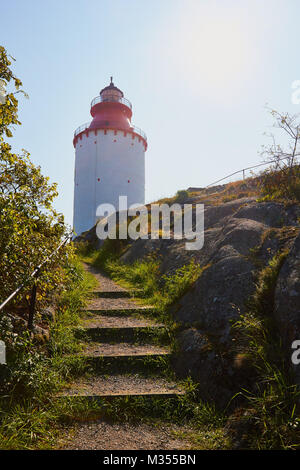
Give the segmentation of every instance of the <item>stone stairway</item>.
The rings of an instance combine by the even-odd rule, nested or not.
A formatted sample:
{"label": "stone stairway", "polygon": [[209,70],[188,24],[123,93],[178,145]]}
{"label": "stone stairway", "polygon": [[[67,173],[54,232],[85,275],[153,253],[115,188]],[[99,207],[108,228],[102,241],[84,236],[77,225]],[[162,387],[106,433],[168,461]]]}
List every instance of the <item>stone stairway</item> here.
{"label": "stone stairway", "polygon": [[83,397],[97,399],[131,396],[174,398],[185,393],[183,389],[175,383],[165,378],[161,372],[161,366],[169,359],[170,353],[168,346],[168,329],[162,324],[157,322],[152,318],[156,311],[151,307],[145,307],[138,304],[133,298],[140,291],[129,291],[119,286],[106,276],[98,272],[92,267],[87,265],[86,269],[92,273],[97,279],[98,283],[88,306],[84,311],[84,318],[82,326],[76,333],[83,346],[81,355],[92,367],[93,372],[91,376],[79,378],[75,381],[63,392],[63,396],[70,397]]}

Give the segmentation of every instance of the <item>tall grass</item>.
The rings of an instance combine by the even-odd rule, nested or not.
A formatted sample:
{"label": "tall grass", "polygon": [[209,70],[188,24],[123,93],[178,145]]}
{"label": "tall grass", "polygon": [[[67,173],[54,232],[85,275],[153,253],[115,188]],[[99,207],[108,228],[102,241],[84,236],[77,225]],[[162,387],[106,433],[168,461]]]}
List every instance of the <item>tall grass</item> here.
{"label": "tall grass", "polygon": [[254,448],[263,449],[282,449],[300,448],[299,398],[300,394],[293,382],[289,372],[289,368],[285,361],[285,354],[282,348],[274,317],[274,298],[276,283],[280,269],[288,253],[282,252],[275,255],[268,265],[259,273],[255,292],[249,304],[249,311],[233,326],[237,333],[239,353],[247,358],[252,370],[253,381],[257,386],[252,390],[244,390],[240,393],[248,400],[249,410],[244,419],[252,423],[249,435],[249,445]]}

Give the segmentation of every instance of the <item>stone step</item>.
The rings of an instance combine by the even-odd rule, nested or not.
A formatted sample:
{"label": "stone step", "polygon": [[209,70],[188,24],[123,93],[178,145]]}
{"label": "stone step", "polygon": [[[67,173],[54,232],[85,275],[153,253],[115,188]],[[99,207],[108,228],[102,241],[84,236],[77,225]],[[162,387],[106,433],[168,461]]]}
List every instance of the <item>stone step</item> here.
{"label": "stone step", "polygon": [[133,375],[129,375],[115,374],[117,375],[105,376],[94,376],[86,378],[81,378],[70,384],[70,386],[61,393],[60,396],[66,396],[94,398],[99,398],[133,396],[162,396],[167,397],[182,395],[185,393],[182,387],[175,383],[159,377],[145,377],[137,374]]}
{"label": "stone step", "polygon": [[81,327],[75,330],[76,336],[83,339],[92,339],[93,341],[106,342],[110,341],[119,342],[135,342],[139,343],[152,342],[152,343],[156,341],[158,337],[165,344],[169,341],[168,329],[162,324],[156,323],[152,320],[148,320],[144,318],[109,316],[98,315],[96,316],[87,317],[83,322]]}
{"label": "stone step", "polygon": [[117,315],[119,311],[123,316],[124,314],[143,313],[154,312],[158,310],[149,305],[141,305],[137,304],[134,300],[125,298],[92,298],[84,310],[87,312],[91,312],[99,314],[109,312],[113,315]]}
{"label": "stone step", "polygon": [[82,327],[86,329],[95,328],[145,328],[152,327],[150,328],[158,327],[156,328],[164,327],[163,323],[158,323],[154,320],[150,318],[137,317],[129,316],[123,316],[111,315],[113,316],[97,314],[96,316],[88,315],[83,319],[82,323]]}
{"label": "stone step", "polygon": [[88,313],[104,315],[117,315],[121,316],[143,314],[155,314],[158,312],[156,308],[149,306],[126,307],[109,307],[111,306],[104,307],[102,306],[96,307],[91,306],[81,311]]}
{"label": "stone step", "polygon": [[168,330],[162,326],[136,327],[97,327],[85,328],[76,330],[76,336],[79,338],[101,342],[114,342],[118,341],[142,344],[147,343],[156,343],[160,340],[160,343],[167,344],[169,340]]}
{"label": "stone step", "polygon": [[91,293],[95,296],[101,298],[115,298],[113,299],[122,298],[129,298],[136,297],[142,294],[144,292],[140,289],[134,289],[130,290],[109,290],[105,291],[101,290],[95,290]]}
{"label": "stone step", "polygon": [[119,357],[139,357],[156,356],[160,356],[169,355],[170,353],[169,349],[165,347],[148,344],[144,345],[131,344],[126,342],[120,343],[103,343],[91,342],[89,343],[85,343],[85,347],[83,351],[77,354],[83,357],[93,358],[104,357],[110,358]]}
{"label": "stone step", "polygon": [[85,371],[93,371],[93,373],[108,375],[122,373],[126,374],[139,373],[145,375],[150,375],[165,376],[165,374],[170,372],[170,366],[171,354],[146,354],[144,355],[140,354],[138,355],[100,356],[96,357],[82,356],[82,359],[85,363]]}
{"label": "stone step", "polygon": [[[126,342],[113,344],[109,343],[101,343],[91,342],[85,344],[84,350],[76,354],[86,363],[87,370],[93,370],[103,374],[110,374],[114,371],[127,373],[140,372],[153,372],[161,374],[169,367],[171,357],[171,353],[167,347],[158,346],[149,344],[141,344],[139,345]],[[65,356],[71,359],[72,355]]]}

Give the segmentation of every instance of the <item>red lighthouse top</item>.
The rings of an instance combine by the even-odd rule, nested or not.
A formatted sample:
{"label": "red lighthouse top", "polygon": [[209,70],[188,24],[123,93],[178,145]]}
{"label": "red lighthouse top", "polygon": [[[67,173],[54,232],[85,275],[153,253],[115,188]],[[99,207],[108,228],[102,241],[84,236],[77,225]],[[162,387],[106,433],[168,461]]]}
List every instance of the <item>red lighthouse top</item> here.
{"label": "red lighthouse top", "polygon": [[92,100],[90,112],[93,118],[91,122],[79,127],[75,132],[73,142],[75,147],[78,137],[84,132],[88,132],[91,130],[103,129],[108,130],[108,129],[127,132],[132,134],[144,142],[145,150],[147,149],[147,138],[145,134],[142,130],[131,124],[132,112],[132,106],[129,100],[125,99],[122,91],[115,86],[111,76],[110,84],[101,90],[99,95]]}

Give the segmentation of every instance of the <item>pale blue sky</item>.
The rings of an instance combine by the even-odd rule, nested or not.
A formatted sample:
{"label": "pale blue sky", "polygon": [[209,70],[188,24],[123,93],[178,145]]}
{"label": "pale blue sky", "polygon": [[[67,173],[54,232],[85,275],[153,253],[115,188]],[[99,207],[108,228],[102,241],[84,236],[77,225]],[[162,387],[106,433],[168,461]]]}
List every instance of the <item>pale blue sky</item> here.
{"label": "pale blue sky", "polygon": [[44,173],[59,184],[59,196],[55,206],[65,214],[67,222],[72,223],[74,155],[72,140],[74,129],[89,120],[90,102],[108,82],[111,75],[133,105],[133,122],[147,133],[149,146],[146,156],[146,200],[151,201],[190,186],[203,186],[237,169],[259,162],[258,150],[265,141],[262,132],[269,130],[270,120],[264,108],[266,103],[280,110],[300,113],[300,105],[291,104],[291,83],[300,79],[299,38],[300,1],[296,0],[87,0],[11,0],[0,7],[0,41],[17,60],[14,67],[31,99],[20,99],[20,118],[23,125],[18,128],[12,141],[15,151],[24,148],[30,152],[33,161],[41,166]]}

